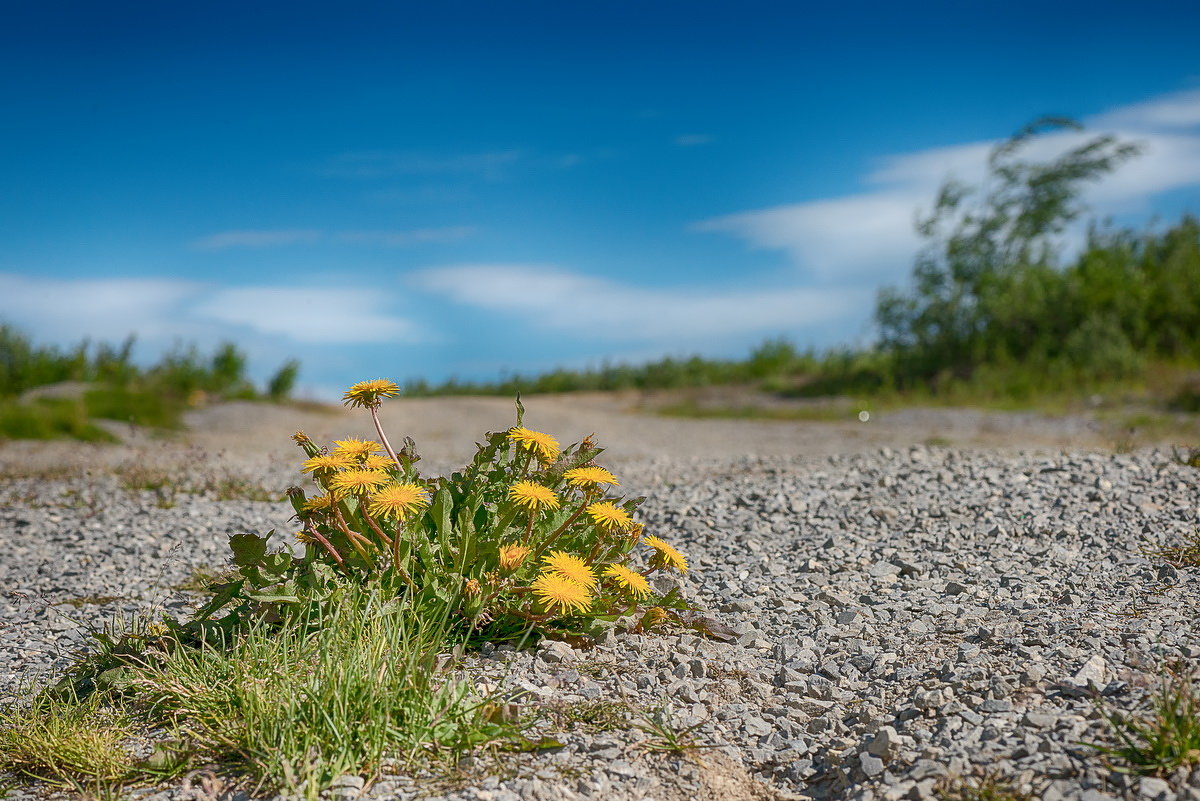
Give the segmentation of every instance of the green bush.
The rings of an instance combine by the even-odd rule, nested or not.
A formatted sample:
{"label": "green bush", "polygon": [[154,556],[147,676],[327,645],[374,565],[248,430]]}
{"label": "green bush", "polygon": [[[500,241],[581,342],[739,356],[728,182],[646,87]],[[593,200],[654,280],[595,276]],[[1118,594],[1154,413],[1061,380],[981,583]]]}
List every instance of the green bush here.
{"label": "green bush", "polygon": [[[40,439],[62,437],[101,441],[114,439],[86,421],[90,418],[107,419],[147,426],[178,428],[182,411],[210,400],[258,399],[260,395],[245,375],[246,358],[233,343],[223,343],[208,357],[193,346],[179,346],[166,354],[157,365],[142,369],[132,362],[133,337],[118,347],[85,342],[70,350],[34,345],[25,335],[8,325],[0,324],[0,437]],[[42,400],[21,404],[16,399],[33,388],[66,381],[78,381],[94,385],[77,401],[64,403]],[[267,385],[267,395],[274,400],[284,400],[290,394],[299,371],[299,362],[292,360],[284,364]]]}
{"label": "green bush", "polygon": [[95,442],[115,442],[117,438],[89,422],[89,416],[83,403],[77,400],[59,399],[42,399],[28,403],[0,400],[0,439],[73,439]]}

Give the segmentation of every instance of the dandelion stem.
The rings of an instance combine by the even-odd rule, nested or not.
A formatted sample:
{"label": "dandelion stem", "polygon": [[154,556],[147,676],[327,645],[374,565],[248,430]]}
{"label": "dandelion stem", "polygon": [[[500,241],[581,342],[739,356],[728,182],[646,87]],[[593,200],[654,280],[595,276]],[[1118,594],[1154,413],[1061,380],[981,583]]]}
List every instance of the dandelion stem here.
{"label": "dandelion stem", "polygon": [[393,544],[392,539],[388,537],[374,519],[370,516],[365,507],[360,507],[360,511],[364,519],[386,546],[390,548]]}
{"label": "dandelion stem", "polygon": [[378,405],[368,407],[378,434],[383,445],[388,454],[398,466],[402,472],[407,472],[405,467],[392,447],[382,427],[378,414]]}
{"label": "dandelion stem", "polygon": [[332,545],[316,528],[311,521],[305,521],[305,529],[308,534],[316,539],[330,554],[339,565],[344,569],[345,565],[344,560],[340,554]]}
{"label": "dandelion stem", "polygon": [[587,504],[585,499],[584,503],[556,530],[540,545],[534,556],[535,561],[577,520],[584,510]]}
{"label": "dandelion stem", "polygon": [[336,502],[331,505],[334,515],[334,519],[337,526],[347,537],[352,547],[369,563],[374,565],[374,561],[366,550],[364,545],[371,545],[370,541],[361,535],[349,528],[341,514]]}

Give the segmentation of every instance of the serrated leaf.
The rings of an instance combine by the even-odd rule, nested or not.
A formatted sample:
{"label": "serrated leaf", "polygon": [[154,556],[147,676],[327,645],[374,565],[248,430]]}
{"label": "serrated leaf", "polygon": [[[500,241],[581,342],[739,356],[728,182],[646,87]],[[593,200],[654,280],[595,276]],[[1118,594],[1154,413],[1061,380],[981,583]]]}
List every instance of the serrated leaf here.
{"label": "serrated leaf", "polygon": [[229,539],[229,544],[233,554],[233,563],[241,567],[259,564],[266,554],[268,541],[274,530],[264,536],[247,533],[231,535]]}

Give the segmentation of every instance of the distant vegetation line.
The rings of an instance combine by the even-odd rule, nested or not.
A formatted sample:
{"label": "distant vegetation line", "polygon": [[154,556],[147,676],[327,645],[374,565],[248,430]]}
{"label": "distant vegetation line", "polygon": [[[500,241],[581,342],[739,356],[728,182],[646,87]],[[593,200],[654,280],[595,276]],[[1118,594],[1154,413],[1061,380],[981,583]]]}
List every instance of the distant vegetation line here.
{"label": "distant vegetation line", "polygon": [[[741,383],[798,395],[898,396],[947,400],[1023,402],[1045,394],[1080,393],[1141,381],[1153,373],[1176,373],[1200,365],[1200,221],[1188,214],[1164,230],[1136,231],[1091,223],[1085,247],[1065,264],[1061,258],[1063,233],[1083,215],[1080,192],[1138,154],[1139,146],[1107,136],[1095,137],[1047,162],[1023,161],[1023,148],[1037,136],[1079,129],[1071,120],[1047,118],[1034,122],[992,151],[988,178],[979,189],[948,181],[939,190],[932,210],[916,227],[926,243],[915,264],[910,288],[881,291],[874,315],[881,336],[874,346],[861,349],[801,350],[785,339],[767,340],[743,360],[668,358],[642,365],[609,365],[587,370],[557,370],[534,376],[514,376],[493,382],[408,382],[409,395],[490,394],[678,388]],[[1178,393],[1178,405],[1200,411],[1200,388],[1184,386]]]}
{"label": "distant vegetation line", "polygon": [[[44,439],[62,437],[96,441],[113,440],[111,435],[91,421],[104,419],[163,428],[178,427],[183,410],[212,401],[238,399],[285,399],[291,394],[300,366],[295,360],[285,363],[260,391],[245,375],[246,357],[232,342],[219,345],[210,356],[203,354],[194,346],[178,346],[149,368],[139,367],[132,359],[134,340],[132,336],[119,346],[85,341],[70,349],[34,344],[26,335],[10,325],[0,324],[0,438]],[[61,386],[66,382],[80,382],[78,387]],[[38,391],[53,386],[55,391]]]}

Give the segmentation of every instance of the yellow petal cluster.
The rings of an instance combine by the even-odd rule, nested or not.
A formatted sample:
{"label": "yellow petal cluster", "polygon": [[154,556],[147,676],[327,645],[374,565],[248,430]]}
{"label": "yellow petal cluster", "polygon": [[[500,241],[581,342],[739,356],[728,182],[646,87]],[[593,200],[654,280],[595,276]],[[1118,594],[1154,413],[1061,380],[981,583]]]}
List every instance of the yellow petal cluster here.
{"label": "yellow petal cluster", "polygon": [[530,552],[530,548],[519,544],[508,544],[500,547],[498,554],[500,568],[505,571],[512,571],[517,569],[524,561]]}
{"label": "yellow petal cluster", "polygon": [[520,481],[512,485],[509,491],[509,499],[532,512],[539,511],[543,509],[557,509],[560,504],[559,498],[551,489],[531,481]]}
{"label": "yellow petal cluster", "polygon": [[345,405],[363,408],[378,408],[383,399],[394,396],[399,394],[399,388],[392,380],[376,379],[356,383],[344,394],[343,401]]}
{"label": "yellow petal cluster", "polygon": [[544,571],[557,574],[590,589],[596,585],[597,578],[585,560],[577,556],[561,551],[556,551],[544,556],[542,560],[545,564]]}
{"label": "yellow petal cluster", "polygon": [[651,589],[645,577],[623,565],[611,564],[604,569],[604,575],[613,578],[617,584],[635,598],[642,598],[651,594]]}
{"label": "yellow petal cluster", "polygon": [[388,483],[391,479],[385,472],[357,469],[351,469],[339,473],[331,480],[331,488],[340,495],[352,494],[356,495],[367,494],[375,492]]}
{"label": "yellow petal cluster", "polygon": [[566,614],[573,612],[586,612],[591,608],[592,597],[588,588],[556,573],[543,573],[533,583],[531,587],[534,594],[548,611]]}
{"label": "yellow petal cluster", "polygon": [[619,482],[611,472],[604,468],[596,466],[586,466],[567,470],[563,475],[569,485],[579,487],[585,487],[603,484],[619,486]]}
{"label": "yellow petal cluster", "polygon": [[534,453],[540,461],[547,463],[553,462],[559,457],[561,450],[559,442],[553,437],[545,433],[534,431],[524,427],[514,427],[508,431],[508,438],[519,447]]}
{"label": "yellow petal cluster", "polygon": [[413,483],[397,483],[384,486],[369,497],[368,510],[371,515],[393,520],[404,520],[414,512],[429,505],[430,499],[428,492],[424,487]]}
{"label": "yellow petal cluster", "polygon": [[654,559],[666,567],[674,569],[682,573],[686,573],[688,569],[687,559],[675,548],[658,537],[650,536],[644,538],[642,542],[656,551]]}
{"label": "yellow petal cluster", "polygon": [[610,532],[627,530],[634,524],[627,511],[610,501],[602,501],[587,505],[585,511],[594,523],[606,531]]}

